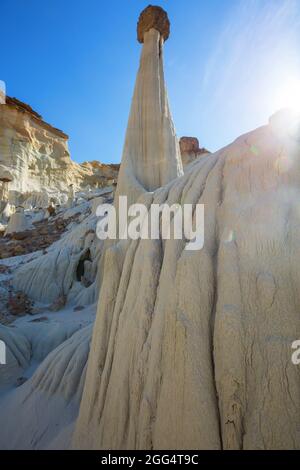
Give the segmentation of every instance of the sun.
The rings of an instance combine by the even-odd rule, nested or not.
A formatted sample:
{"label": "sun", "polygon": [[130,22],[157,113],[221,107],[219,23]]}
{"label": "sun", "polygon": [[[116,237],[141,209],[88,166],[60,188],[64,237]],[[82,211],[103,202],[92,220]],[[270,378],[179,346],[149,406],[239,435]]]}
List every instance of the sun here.
{"label": "sun", "polygon": [[298,113],[300,112],[300,78],[291,77],[284,83],[279,88],[274,100],[275,109],[278,110],[284,108],[289,108]]}

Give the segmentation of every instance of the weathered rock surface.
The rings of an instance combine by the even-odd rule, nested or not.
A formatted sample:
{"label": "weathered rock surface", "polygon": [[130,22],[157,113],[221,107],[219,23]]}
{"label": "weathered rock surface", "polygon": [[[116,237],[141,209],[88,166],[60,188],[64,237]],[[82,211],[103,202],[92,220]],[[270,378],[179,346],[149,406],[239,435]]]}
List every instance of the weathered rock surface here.
{"label": "weathered rock surface", "polygon": [[[300,265],[299,261],[300,217],[299,205],[300,191],[300,140],[285,127],[277,116],[268,125],[242,136],[230,145],[213,154],[203,156],[187,167],[184,176],[176,177],[177,148],[170,116],[163,105],[165,91],[159,52],[160,32],[151,28],[144,36],[144,44],[129,121],[116,195],[128,195],[130,202],[141,202],[148,207],[152,204],[193,204],[205,204],[205,241],[202,250],[188,251],[186,239],[121,240],[107,247],[104,254],[102,282],[82,401],[73,441],[74,448],[90,449],[300,449],[299,421],[300,417],[300,370],[291,362],[291,343],[300,337],[299,294]],[[191,144],[192,153],[197,153],[197,141],[182,142]],[[168,138],[160,140],[159,131]]]}
{"label": "weathered rock surface", "polygon": [[[18,194],[22,193],[25,200],[32,192],[39,193],[45,193],[56,195],[60,192],[67,193],[69,184],[73,183],[76,190],[88,185],[96,187],[108,184],[107,180],[116,179],[118,174],[118,165],[107,165],[94,161],[90,163],[77,164],[71,160],[68,145],[68,135],[48,124],[28,105],[14,98],[6,97],[6,104],[0,105],[0,164],[3,170],[9,171],[14,180],[9,184],[10,196],[14,204]],[[17,190],[17,195],[13,192]]]}
{"label": "weathered rock surface", "polygon": [[[185,251],[186,242],[182,240],[150,240],[122,241],[106,251],[101,293],[80,414],[74,439],[75,448],[170,448],[281,449],[300,448],[299,433],[300,387],[299,370],[291,361],[291,345],[300,335],[298,280],[300,276],[299,249],[300,146],[298,136],[277,129],[278,116],[267,125],[241,137],[228,147],[198,160],[185,175],[148,194],[150,203],[205,203],[205,244],[202,250],[194,252]],[[24,410],[24,393],[28,406],[40,406],[33,422],[24,415],[23,420],[28,448],[41,446],[43,433],[50,422],[56,425],[67,409],[65,400],[61,407],[52,405],[51,419],[43,414],[46,402],[50,406],[56,395],[80,399],[85,373],[90,334],[88,329],[66,341],[48,357],[34,377],[18,389],[18,401],[12,396],[7,409]],[[5,329],[1,337],[7,341],[12,355],[4,382],[15,382],[29,362],[31,346],[26,334]],[[12,426],[7,435],[0,435],[0,440],[4,448],[11,446],[11,438],[20,436]],[[45,392],[42,407],[39,400],[40,391]],[[32,444],[32,435],[41,437]],[[77,416],[73,408],[72,421]],[[45,341],[41,333],[40,344]]]}
{"label": "weathered rock surface", "polygon": [[13,315],[24,315],[28,313],[31,313],[32,303],[28,297],[27,296],[27,295],[22,292],[13,292],[15,293],[10,293],[10,295],[8,299],[8,309],[10,314]]}
{"label": "weathered rock surface", "polygon": [[291,343],[300,337],[299,294],[300,265],[299,261],[300,217],[299,209],[300,183],[299,141],[285,134],[279,138],[271,124],[241,137],[227,147],[196,162],[187,174],[155,192],[150,203],[205,203],[205,244],[201,251],[186,251],[186,240],[148,240],[122,241],[106,252],[104,272],[83,397],[74,442],[75,448],[108,449],[183,449],[299,449],[300,378],[299,369],[291,362]]}
{"label": "weathered rock surface", "polygon": [[40,243],[39,247],[44,240],[40,233],[44,230],[47,234],[45,242],[49,248],[33,260],[20,267],[14,275],[13,284],[16,290],[22,291],[35,300],[58,305],[60,309],[63,305],[62,300],[87,305],[96,301],[98,293],[98,285],[96,278],[103,242],[97,238],[95,232],[98,219],[91,211],[92,200],[65,211],[62,218],[58,216],[48,223],[44,221],[36,224],[36,230],[33,237],[29,237],[25,248],[30,249],[32,242]]}
{"label": "weathered rock surface", "polygon": [[46,249],[61,237],[61,236],[66,230],[69,223],[78,221],[80,214],[78,213],[64,220],[62,216],[57,216],[57,218],[50,220],[44,218],[41,221],[34,223],[32,228],[23,232],[13,233],[10,234],[5,237],[0,238],[0,259],[27,254],[32,252]]}
{"label": "weathered rock surface", "polygon": [[[89,322],[74,325],[61,322],[51,323],[46,322],[42,323],[30,322],[12,328],[0,326],[0,339],[5,341],[7,348],[7,366],[0,369],[0,386],[14,385],[15,389],[7,395],[1,403],[1,421],[6,423],[5,432],[0,432],[0,448],[5,449],[18,449],[65,448],[69,443],[81,396],[84,383],[92,326]],[[43,361],[32,377],[28,378],[26,370],[31,361]],[[18,409],[17,429],[15,424],[16,420],[12,418],[15,414]],[[63,431],[63,437],[59,434]],[[63,421],[64,427],[60,426]]]}
{"label": "weathered rock surface", "polygon": [[171,180],[183,174],[179,145],[170,111],[164,78],[163,61],[163,46],[158,30],[151,29],[144,34],[144,42],[131,106],[116,193],[116,205],[120,195],[127,196],[128,204],[134,203],[141,194],[157,189]]}

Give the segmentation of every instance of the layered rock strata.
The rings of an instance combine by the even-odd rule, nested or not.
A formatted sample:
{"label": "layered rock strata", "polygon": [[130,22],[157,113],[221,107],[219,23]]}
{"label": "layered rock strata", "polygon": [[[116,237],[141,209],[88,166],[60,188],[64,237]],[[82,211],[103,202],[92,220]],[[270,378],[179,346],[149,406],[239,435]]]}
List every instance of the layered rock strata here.
{"label": "layered rock strata", "polygon": [[12,180],[9,186],[12,202],[16,203],[14,191],[27,197],[31,194],[44,192],[55,195],[60,192],[67,194],[69,185],[74,184],[75,191],[87,186],[98,187],[108,185],[110,180],[117,179],[118,171],[118,165],[106,165],[96,161],[77,164],[71,160],[68,145],[68,136],[44,121],[41,116],[28,105],[16,99],[6,96],[6,104],[0,105],[0,167],[11,174]]}

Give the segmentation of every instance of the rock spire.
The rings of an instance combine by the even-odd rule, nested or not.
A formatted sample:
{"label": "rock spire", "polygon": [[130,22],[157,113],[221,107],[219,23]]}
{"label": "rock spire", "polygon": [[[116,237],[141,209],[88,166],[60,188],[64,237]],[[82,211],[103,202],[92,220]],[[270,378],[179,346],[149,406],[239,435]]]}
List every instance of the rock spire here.
{"label": "rock spire", "polygon": [[163,44],[169,35],[169,22],[166,12],[159,7],[149,6],[141,13],[137,27],[138,39],[143,45],[131,108],[128,123],[116,195],[126,195],[129,203],[135,202],[143,192],[152,191],[162,186],[183,173],[180,150],[169,106],[164,77],[163,62]]}

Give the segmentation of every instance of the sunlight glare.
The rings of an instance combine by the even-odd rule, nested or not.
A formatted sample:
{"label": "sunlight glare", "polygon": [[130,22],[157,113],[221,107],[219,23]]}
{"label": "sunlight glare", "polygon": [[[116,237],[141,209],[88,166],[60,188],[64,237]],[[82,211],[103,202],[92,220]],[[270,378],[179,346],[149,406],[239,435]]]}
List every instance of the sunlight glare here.
{"label": "sunlight glare", "polygon": [[295,78],[293,77],[286,81],[279,89],[274,101],[275,107],[275,111],[283,108],[289,108],[297,113],[300,112],[300,79]]}

